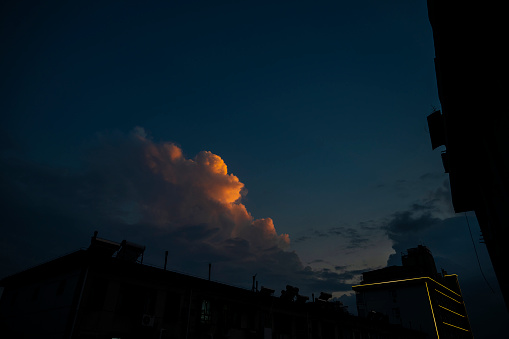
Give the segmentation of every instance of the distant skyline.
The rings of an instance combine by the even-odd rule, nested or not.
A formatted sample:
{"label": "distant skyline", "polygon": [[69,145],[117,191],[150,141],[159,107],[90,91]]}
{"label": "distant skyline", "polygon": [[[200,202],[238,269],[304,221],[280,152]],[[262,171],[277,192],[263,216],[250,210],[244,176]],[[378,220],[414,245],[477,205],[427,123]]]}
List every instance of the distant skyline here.
{"label": "distant skyline", "polygon": [[352,285],[360,282],[361,272],[401,263],[400,252],[423,243],[431,250],[439,268],[458,274],[475,336],[488,337],[505,330],[508,318],[484,244],[479,244],[479,227],[473,213],[467,214],[484,272],[495,293],[491,293],[480,273],[464,214],[453,214],[448,182],[437,150],[432,151],[425,117],[440,106],[435,82],[433,38],[425,1],[346,1],[290,2],[178,1],[154,4],[109,1],[104,4],[20,1],[0,5],[1,21],[0,36],[6,51],[0,55],[1,92],[0,157],[3,217],[0,245],[0,278],[87,245],[95,229],[101,237],[117,241],[125,239],[147,246],[145,262],[163,266],[165,249],[170,252],[168,268],[204,277],[212,261],[212,279],[248,288],[255,273],[261,284],[279,291],[288,284],[298,286],[305,295],[327,291],[342,299],[356,314]]}

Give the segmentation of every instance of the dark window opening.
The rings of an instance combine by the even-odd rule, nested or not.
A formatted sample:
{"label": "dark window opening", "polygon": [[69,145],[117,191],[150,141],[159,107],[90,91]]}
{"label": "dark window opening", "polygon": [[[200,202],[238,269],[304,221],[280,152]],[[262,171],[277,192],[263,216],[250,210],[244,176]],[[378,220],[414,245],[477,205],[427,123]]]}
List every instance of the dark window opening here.
{"label": "dark window opening", "polygon": [[63,293],[65,289],[66,284],[66,280],[65,279],[60,282],[56,292],[56,295],[60,295],[63,294]]}
{"label": "dark window opening", "polygon": [[143,313],[153,315],[155,311],[155,304],[157,296],[157,290],[148,288],[143,290],[142,294],[143,306]]}
{"label": "dark window opening", "polygon": [[40,286],[36,286],[34,290],[31,298],[31,301],[33,301],[37,300],[40,292]]}
{"label": "dark window opening", "polygon": [[397,301],[397,291],[395,290],[391,290],[391,295],[394,303],[398,302]]}
{"label": "dark window opening", "polygon": [[155,310],[155,303],[157,295],[157,290],[137,286],[129,284],[126,284],[120,287],[117,301],[115,311],[118,314],[136,318],[143,315],[153,315]]}
{"label": "dark window opening", "polygon": [[167,294],[166,301],[165,305],[164,318],[173,322],[178,322],[180,316],[181,302],[182,298],[180,294],[174,292],[168,291]]}
{"label": "dark window opening", "polygon": [[[10,306],[13,310],[16,304],[17,300],[17,299],[19,295],[19,290],[15,290],[12,294],[12,297],[10,302]],[[5,291],[4,292],[5,294]]]}
{"label": "dark window opening", "polygon": [[108,281],[104,279],[96,279],[91,282],[90,287],[89,293],[90,293],[87,304],[87,309],[91,311],[97,311],[102,309],[104,305],[104,300],[105,302],[108,286]]}

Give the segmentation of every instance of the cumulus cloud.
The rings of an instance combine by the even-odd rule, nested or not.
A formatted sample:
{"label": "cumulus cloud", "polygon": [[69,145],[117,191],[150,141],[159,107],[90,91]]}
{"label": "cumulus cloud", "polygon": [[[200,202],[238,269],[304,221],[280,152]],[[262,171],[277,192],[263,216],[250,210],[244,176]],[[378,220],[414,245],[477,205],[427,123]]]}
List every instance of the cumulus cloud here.
{"label": "cumulus cloud", "polygon": [[225,241],[238,238],[246,240],[254,254],[265,249],[275,247],[283,250],[288,248],[290,241],[288,234],[278,234],[271,218],[254,219],[240,199],[246,192],[243,183],[234,175],[228,172],[227,166],[221,157],[208,151],[202,151],[192,158],[185,157],[181,148],[173,143],[167,142],[156,143],[146,137],[147,133],[138,126],[131,135],[122,139],[103,138],[95,151],[88,155],[88,176],[99,178],[108,186],[98,195],[105,196],[114,195],[115,199],[111,199],[108,208],[117,212],[117,217],[132,224],[140,224],[162,234],[176,234],[180,237],[193,237],[212,246],[222,246]]}
{"label": "cumulus cloud", "polygon": [[[248,191],[238,177],[231,173],[221,156],[205,150],[192,157],[186,156],[182,148],[172,142],[154,142],[143,128],[139,127],[129,134],[115,133],[102,133],[83,150],[81,167],[72,169],[44,166],[24,160],[0,159],[4,192],[2,203],[9,208],[4,216],[7,225],[1,245],[0,255],[9,259],[0,266],[2,276],[39,262],[38,253],[46,253],[51,248],[50,258],[86,245],[90,236],[96,229],[102,237],[118,241],[125,239],[147,245],[144,262],[161,265],[164,251],[169,250],[168,267],[185,273],[206,276],[209,261],[213,264],[212,279],[250,288],[252,276],[257,273],[261,284],[276,289],[289,284],[298,286],[303,294],[319,293],[318,288],[331,292],[350,290],[345,280],[351,276],[340,272],[333,273],[322,269],[314,270],[305,267],[297,254],[289,249],[290,235],[278,233],[271,217],[254,218],[241,201]],[[26,250],[24,257],[33,252],[24,264],[14,260],[13,251],[8,242]]]}

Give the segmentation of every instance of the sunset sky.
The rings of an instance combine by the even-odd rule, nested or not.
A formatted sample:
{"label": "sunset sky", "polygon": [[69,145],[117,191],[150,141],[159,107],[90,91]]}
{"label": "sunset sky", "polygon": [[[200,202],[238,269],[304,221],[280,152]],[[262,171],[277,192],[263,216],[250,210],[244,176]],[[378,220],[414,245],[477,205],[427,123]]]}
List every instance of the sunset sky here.
{"label": "sunset sky", "polygon": [[169,251],[169,269],[206,278],[210,261],[213,280],[249,288],[255,273],[260,284],[276,290],[276,296],[288,284],[299,287],[301,294],[332,292],[356,312],[351,286],[359,282],[363,271],[401,264],[400,254],[408,248],[423,244],[433,252],[438,267],[459,275],[474,334],[488,337],[502,331],[509,320],[485,246],[479,243],[479,227],[472,211],[467,213],[482,267],[493,293],[480,272],[464,214],[454,214],[450,201],[449,183],[440,160],[440,149],[432,151],[425,117],[440,106],[435,80],[433,38],[425,1],[170,1],[156,2],[122,1],[91,2],[79,1],[14,1],[0,5],[0,61],[0,152],[2,223],[0,242],[0,278],[86,246],[95,229],[101,237],[116,241],[127,240],[147,246],[144,261],[162,267],[165,249]]}

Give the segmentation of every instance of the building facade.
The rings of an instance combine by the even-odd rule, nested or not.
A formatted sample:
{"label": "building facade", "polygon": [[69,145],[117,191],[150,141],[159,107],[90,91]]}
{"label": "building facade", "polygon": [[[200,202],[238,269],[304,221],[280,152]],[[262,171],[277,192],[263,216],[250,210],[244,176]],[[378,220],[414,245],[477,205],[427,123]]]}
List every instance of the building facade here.
{"label": "building facade", "polygon": [[456,213],[474,211],[480,226],[481,234],[488,251],[506,306],[509,311],[509,271],[506,266],[509,259],[506,241],[509,237],[509,228],[506,221],[509,208],[509,118],[504,109],[506,105],[506,71],[507,49],[504,44],[507,21],[501,4],[491,3],[487,5],[478,2],[427,0],[428,15],[433,33],[437,87],[441,108],[427,117],[433,149],[443,145],[445,149],[441,155],[446,173],[448,173],[453,207]]}
{"label": "building facade", "polygon": [[155,338],[159,339],[168,338],[188,339],[195,338],[258,338],[262,339],[311,338],[351,339],[372,338],[425,338],[425,334],[383,321],[354,316],[348,313],[341,304],[328,301],[330,294],[322,293],[313,302],[298,294],[299,289],[288,285],[279,298],[273,295],[275,290],[265,288],[248,290],[174,272],[140,263],[144,247],[127,242],[118,243],[98,238],[95,234],[88,249],[75,252],[44,264],[2,279],[0,285],[5,288],[0,303],[0,337],[33,338]]}
{"label": "building facade", "polygon": [[358,312],[360,317],[367,317],[373,314],[379,314],[387,318],[391,324],[399,324],[410,329],[422,331],[428,334],[430,338],[473,338],[465,305],[462,296],[457,275],[449,275],[445,271],[440,274],[436,272],[434,261],[430,251],[424,246],[408,249],[408,254],[402,257],[403,266],[393,266],[382,269],[363,273],[363,283],[352,287],[356,291]]}

